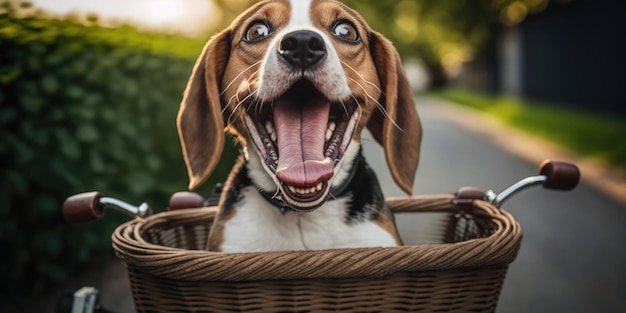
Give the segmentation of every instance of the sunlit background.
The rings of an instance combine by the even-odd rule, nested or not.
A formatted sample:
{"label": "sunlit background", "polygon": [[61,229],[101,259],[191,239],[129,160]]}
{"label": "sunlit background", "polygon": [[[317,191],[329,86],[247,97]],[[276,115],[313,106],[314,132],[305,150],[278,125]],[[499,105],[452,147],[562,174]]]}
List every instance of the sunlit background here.
{"label": "sunlit background", "polygon": [[62,16],[73,15],[79,17],[98,16],[102,25],[114,25],[122,23],[134,24],[144,28],[166,32],[173,32],[190,35],[198,35],[219,25],[221,11],[212,1],[200,0],[119,0],[97,1],[65,0],[38,0],[32,2],[35,7],[52,15]]}
{"label": "sunlit background", "polygon": [[[0,312],[10,312],[38,305],[29,299],[45,297],[49,304],[58,288],[78,281],[108,282],[99,269],[118,264],[111,252],[110,232],[126,218],[114,212],[105,219],[86,226],[69,226],[60,218],[59,207],[67,195],[94,189],[136,204],[145,201],[161,210],[172,193],[187,188],[187,179],[174,122],[183,89],[197,57],[208,39],[256,0],[239,0],[0,0],[0,237],[2,286],[0,292],[14,302],[4,311],[4,297],[0,303]],[[363,15],[372,28],[390,38],[401,55],[415,95],[450,101],[478,110],[536,137],[558,144],[585,158],[607,166],[613,173],[626,173],[626,102],[622,87],[626,70],[626,51],[622,42],[626,27],[626,1],[599,0],[343,0]],[[218,169],[200,192],[207,196],[216,182],[224,181],[238,152],[235,145],[227,145]],[[599,203],[610,221],[625,206],[606,196]],[[566,240],[562,247],[547,246],[546,250],[572,253],[571,260],[578,260],[576,240]],[[626,286],[622,268],[608,280]],[[597,230],[574,230],[574,235],[599,234]],[[587,270],[572,265],[565,277]],[[559,216],[555,223],[561,229],[570,225]],[[607,295],[625,291],[607,285]],[[571,216],[594,216],[588,212],[572,211]],[[472,169],[487,177],[490,169]],[[128,290],[120,288],[121,297],[129,298]],[[544,299],[526,289],[531,299]],[[607,252],[612,260],[619,262],[619,257]],[[525,240],[532,240],[533,233],[525,235]],[[613,236],[618,243],[624,236]],[[624,200],[626,192],[617,190]]]}
{"label": "sunlit background", "polygon": [[[374,16],[382,11],[394,17],[390,20],[369,18],[371,24],[401,45],[400,50],[406,54],[410,52],[402,47],[412,45],[412,49],[418,48],[416,55],[420,55],[430,63],[439,63],[447,76],[455,77],[460,74],[463,63],[473,60],[491,38],[495,20],[506,26],[513,26],[522,22],[530,15],[539,13],[545,10],[550,2],[549,0],[502,0],[476,1],[473,10],[463,12],[465,4],[452,1],[415,1],[411,0],[391,1],[386,4],[366,1],[346,1],[367,17]],[[61,0],[33,0],[35,11],[45,12],[48,16],[68,17],[86,20],[96,18],[99,24],[108,26],[133,25],[141,29],[161,32],[182,34],[188,36],[201,36],[206,35],[227,24],[234,16],[255,1],[247,0],[121,0],[99,1]],[[567,3],[572,0],[554,0],[555,3]],[[19,0],[11,0],[10,2],[22,2]],[[436,84],[440,77],[435,77]],[[430,73],[436,75],[444,73]]]}
{"label": "sunlit background", "polygon": [[[412,81],[415,87],[440,86],[461,75],[464,65],[488,53],[495,36],[500,36],[502,27],[512,27],[521,23],[531,16],[542,12],[548,8],[566,4],[572,0],[478,0],[469,5],[464,2],[446,0],[440,1],[426,0],[422,1],[408,0],[383,2],[367,0],[361,1],[346,1],[363,14],[373,27],[392,39],[414,73],[426,66],[426,75],[416,75]],[[212,33],[228,24],[232,18],[255,1],[251,0],[113,0],[109,1],[51,0],[34,0],[34,8],[25,11],[35,12],[49,16],[87,21],[96,21],[100,25],[112,27],[130,25],[143,30],[179,34],[186,36],[208,38]],[[10,0],[18,4],[22,0]],[[375,16],[392,17],[380,19]]]}

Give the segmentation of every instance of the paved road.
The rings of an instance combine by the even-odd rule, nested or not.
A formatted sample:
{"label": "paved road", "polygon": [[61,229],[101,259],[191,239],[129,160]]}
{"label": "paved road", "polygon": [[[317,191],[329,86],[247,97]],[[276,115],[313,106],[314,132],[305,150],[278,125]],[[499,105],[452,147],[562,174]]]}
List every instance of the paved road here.
{"label": "paved road", "polygon": [[[524,233],[521,250],[516,260],[510,267],[498,307],[498,312],[510,313],[521,312],[569,312],[626,312],[626,207],[620,205],[582,183],[575,191],[565,193],[534,188],[517,195],[505,204],[504,208],[515,216],[522,225]],[[453,192],[459,187],[467,185],[500,191],[518,179],[535,174],[538,167],[509,154],[482,136],[471,132],[449,121],[436,104],[424,99],[418,99],[418,108],[424,127],[424,139],[422,149],[422,156],[413,194],[436,194]],[[372,141],[363,143],[367,159],[377,172],[387,196],[402,196],[401,192],[393,183],[386,167],[382,149]],[[415,229],[412,222],[403,218],[399,223],[401,234],[409,243],[414,240]],[[422,226],[425,222],[413,221]]]}

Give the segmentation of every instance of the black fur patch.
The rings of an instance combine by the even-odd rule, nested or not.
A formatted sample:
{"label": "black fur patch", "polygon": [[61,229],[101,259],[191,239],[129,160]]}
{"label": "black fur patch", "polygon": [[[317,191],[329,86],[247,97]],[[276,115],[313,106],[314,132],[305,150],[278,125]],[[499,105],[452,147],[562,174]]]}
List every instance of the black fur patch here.
{"label": "black fur patch", "polygon": [[[377,219],[381,211],[386,205],[385,199],[376,176],[374,172],[366,162],[361,152],[359,152],[358,159],[355,165],[358,167],[352,179],[345,188],[344,194],[351,195],[352,200],[349,205],[346,218],[349,223],[353,223],[367,219]],[[340,195],[335,196],[340,197]]]}
{"label": "black fur patch", "polygon": [[253,184],[248,174],[248,170],[246,166],[246,159],[241,155],[231,171],[223,189],[219,204],[220,212],[220,218],[228,215],[234,207],[237,202],[240,201],[241,193],[242,189]]}

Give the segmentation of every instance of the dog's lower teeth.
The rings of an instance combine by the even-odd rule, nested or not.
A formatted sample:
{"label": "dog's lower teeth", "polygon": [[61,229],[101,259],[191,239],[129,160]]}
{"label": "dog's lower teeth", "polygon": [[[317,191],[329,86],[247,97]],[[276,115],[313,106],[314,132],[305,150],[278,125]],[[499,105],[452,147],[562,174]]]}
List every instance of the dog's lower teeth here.
{"label": "dog's lower teeth", "polygon": [[318,185],[310,187],[296,187],[289,185],[287,185],[287,189],[288,188],[290,192],[303,195],[311,194],[317,192],[321,191],[323,187],[323,183],[319,183]]}

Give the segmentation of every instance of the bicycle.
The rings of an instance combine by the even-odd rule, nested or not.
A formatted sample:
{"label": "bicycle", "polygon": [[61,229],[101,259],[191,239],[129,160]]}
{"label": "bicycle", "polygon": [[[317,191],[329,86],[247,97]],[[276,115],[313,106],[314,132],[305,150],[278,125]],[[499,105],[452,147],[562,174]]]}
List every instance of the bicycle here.
{"label": "bicycle", "polygon": [[[394,213],[440,212],[447,217],[439,235],[441,244],[409,246],[390,248],[344,249],[318,251],[287,251],[228,254],[204,251],[204,244],[214,216],[219,192],[206,199],[194,193],[182,192],[174,194],[170,199],[167,212],[154,214],[146,203],[136,206],[93,192],[75,195],[67,199],[63,207],[64,216],[69,223],[81,223],[102,218],[107,208],[115,209],[136,218],[118,227],[113,236],[113,246],[118,257],[126,262],[137,312],[252,310],[268,312],[335,310],[347,311],[428,310],[494,312],[508,266],[515,258],[521,242],[521,228],[515,219],[500,207],[509,198],[528,187],[540,185],[545,188],[565,191],[575,189],[580,179],[580,172],[576,166],[568,163],[546,161],[541,164],[538,175],[522,179],[499,193],[464,186],[454,194],[387,199]],[[74,295],[72,312],[98,312],[95,302]]]}

